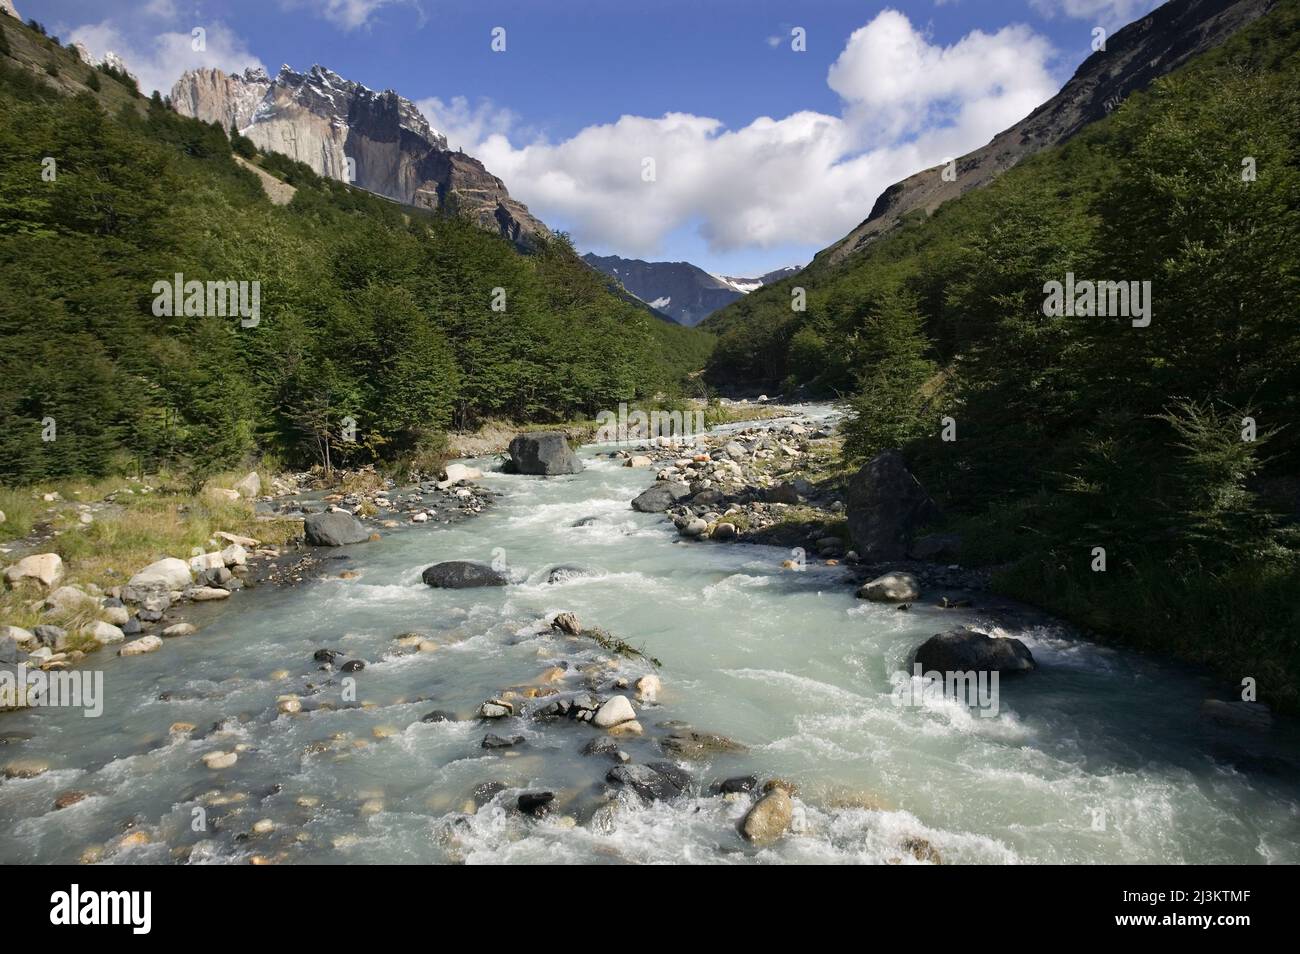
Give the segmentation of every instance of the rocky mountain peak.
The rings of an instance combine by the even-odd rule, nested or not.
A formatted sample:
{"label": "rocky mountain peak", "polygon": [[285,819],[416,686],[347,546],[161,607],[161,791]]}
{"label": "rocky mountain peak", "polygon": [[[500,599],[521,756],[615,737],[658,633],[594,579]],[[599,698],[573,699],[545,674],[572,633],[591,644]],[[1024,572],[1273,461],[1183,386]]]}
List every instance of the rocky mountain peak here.
{"label": "rocky mountain peak", "polygon": [[455,211],[523,246],[549,231],[521,204],[511,198],[504,184],[470,155],[449,152],[446,137],[432,127],[414,103],[390,89],[375,91],[317,63],[303,73],[284,63],[273,79],[260,67],[232,75],[210,68],[187,71],[172,88],[172,101],[179,113],[238,129],[261,149],[282,153],[307,164],[319,174],[352,182],[357,186],[411,205]]}

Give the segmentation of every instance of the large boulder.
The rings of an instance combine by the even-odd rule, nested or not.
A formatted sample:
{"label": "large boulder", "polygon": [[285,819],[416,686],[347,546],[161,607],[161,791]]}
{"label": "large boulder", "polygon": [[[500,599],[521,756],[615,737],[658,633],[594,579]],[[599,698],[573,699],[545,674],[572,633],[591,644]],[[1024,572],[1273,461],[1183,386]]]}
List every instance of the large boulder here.
{"label": "large boulder", "polygon": [[663,481],[657,483],[642,493],[631,502],[632,509],[646,513],[660,513],[666,511],[679,501],[690,495],[690,488],[686,483],[670,482]]}
{"label": "large boulder", "polygon": [[472,561],[445,561],[426,568],[422,575],[423,582],[431,587],[452,589],[506,585],[509,581],[507,574],[484,563]]}
{"label": "large boulder", "polygon": [[566,435],[559,431],[518,434],[509,444],[508,451],[511,459],[510,470],[515,473],[547,476],[579,473],[584,469],[581,461],[569,446]]}
{"label": "large boulder", "polygon": [[329,512],[309,515],[304,519],[304,530],[307,542],[313,545],[335,547],[367,542],[369,535],[365,527],[353,515],[340,511]]}
{"label": "large boulder", "polygon": [[939,509],[908,468],[901,454],[894,449],[878,455],[861,468],[851,479],[847,496],[847,520],[851,536],[861,559],[867,562],[902,559],[906,557],[917,528],[939,517]]}
{"label": "large boulder", "polygon": [[47,587],[52,587],[62,579],[65,572],[60,555],[53,553],[31,555],[23,558],[5,570],[4,579],[12,585],[25,580],[34,580]]}
{"label": "large boulder", "polygon": [[482,479],[482,473],[478,468],[474,468],[464,464],[453,463],[446,466],[444,474],[444,479],[436,483],[437,489],[446,489],[459,483],[473,481]]}
{"label": "large boulder", "polygon": [[141,590],[157,589],[174,590],[184,589],[192,583],[190,566],[186,561],[175,558],[164,558],[147,566],[132,576],[127,586]]}
{"label": "large boulder", "polygon": [[1013,638],[997,638],[963,627],[932,636],[917,649],[915,659],[925,671],[952,672],[984,671],[1006,673],[1029,672],[1037,667],[1029,650],[1020,640]]}

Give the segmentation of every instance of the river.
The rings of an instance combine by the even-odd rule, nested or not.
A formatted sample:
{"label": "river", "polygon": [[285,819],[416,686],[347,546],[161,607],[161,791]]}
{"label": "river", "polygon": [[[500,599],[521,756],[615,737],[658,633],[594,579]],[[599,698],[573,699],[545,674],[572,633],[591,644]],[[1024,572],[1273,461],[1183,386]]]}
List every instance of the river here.
{"label": "river", "polygon": [[[261,587],[239,592],[192,637],[167,640],[161,652],[136,658],[92,657],[105,674],[106,705],[99,719],[72,709],[29,710],[0,716],[1,755],[41,757],[53,767],[38,778],[0,782],[0,862],[74,862],[84,855],[127,863],[279,861],[324,863],[785,862],[915,862],[903,840],[925,838],[946,863],[1300,863],[1300,796],[1294,727],[1282,721],[1268,736],[1212,726],[1198,715],[1212,684],[1195,671],[1097,645],[1040,615],[938,609],[925,598],[909,613],[855,599],[843,567],[782,568],[790,554],[777,548],[683,540],[664,516],[632,512],[628,502],[654,478],[586,448],[582,474],[547,479],[489,472],[480,483],[503,496],[482,516],[446,527],[410,527],[340,553],[356,579],[325,578],[295,588]],[[579,753],[597,731],[580,723],[471,719],[480,703],[509,687],[527,685],[556,661],[570,665],[561,690],[583,686],[578,666],[610,657],[596,646],[547,631],[543,617],[568,610],[662,660],[660,703],[639,713],[648,735],[619,742],[634,763],[663,759],[652,741],[660,722],[677,721],[739,739],[749,750],[688,764],[696,788],[682,799],[643,805],[625,795],[617,811],[594,811],[604,802],[609,758]],[[1040,664],[1036,673],[1002,681],[996,718],[947,701],[899,707],[894,689],[908,655],[927,636],[962,623],[1021,638]],[[797,784],[794,831],[771,848],[750,847],[736,831],[749,799],[709,795],[712,781],[747,773]],[[436,590],[421,584],[421,570],[443,559],[504,560],[521,583],[499,588]],[[368,663],[356,676],[358,707],[345,706],[337,673],[321,673],[312,653],[326,646]],[[511,810],[521,789],[555,791],[555,811],[540,821]],[[288,692],[338,708],[280,715],[275,700]],[[398,651],[393,637],[411,631],[428,634],[435,652]],[[203,753],[241,748],[236,765],[216,772],[203,765]],[[476,787],[492,780],[506,786],[473,814],[465,811]],[[486,732],[526,737],[515,749],[490,751],[480,746]],[[589,568],[593,575],[547,584],[547,570],[561,564]],[[52,802],[69,789],[90,796],[56,812]],[[435,708],[457,713],[460,722],[421,722]],[[620,670],[632,680],[651,666],[634,658]],[[197,732],[168,734],[175,722],[194,723]]]}

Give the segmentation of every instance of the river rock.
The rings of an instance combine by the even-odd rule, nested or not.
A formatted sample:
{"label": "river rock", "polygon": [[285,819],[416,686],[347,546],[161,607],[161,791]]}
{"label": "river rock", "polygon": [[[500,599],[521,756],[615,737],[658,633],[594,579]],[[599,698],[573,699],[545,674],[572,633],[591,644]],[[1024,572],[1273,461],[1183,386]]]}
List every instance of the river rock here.
{"label": "river rock", "polygon": [[617,785],[627,786],[642,798],[648,800],[669,800],[676,797],[685,791],[689,784],[689,776],[670,764],[660,762],[652,765],[632,764],[618,765],[610,769],[606,776],[606,780]]}
{"label": "river rock", "polygon": [[206,754],[202,756],[202,760],[205,766],[212,770],[219,770],[231,767],[237,762],[237,755],[235,752],[215,751]]}
{"label": "river rock", "polygon": [[746,751],[746,746],[720,734],[679,727],[673,729],[669,735],[660,740],[660,746],[667,753],[689,759],[702,759],[716,753]]}
{"label": "river rock", "polygon": [[456,589],[489,586],[503,586],[509,583],[508,575],[485,563],[459,560],[439,563],[425,569],[422,574],[422,581],[430,587]]}
{"label": "river rock", "polygon": [[892,572],[883,575],[864,584],[857,593],[858,598],[879,602],[901,603],[914,601],[920,598],[919,583],[914,575],[903,572]]}
{"label": "river rock", "polygon": [[189,565],[185,561],[175,558],[164,558],[147,566],[131,577],[128,586],[134,589],[143,590],[161,589],[166,591],[181,590],[191,584],[191,573]]}
{"label": "river rock", "polygon": [[328,512],[308,515],[304,521],[304,531],[307,542],[312,545],[334,547],[350,545],[365,542],[369,539],[369,534],[365,527],[352,515],[341,511]]}
{"label": "river rock", "polygon": [[802,498],[799,490],[794,483],[786,481],[768,489],[764,495],[767,502],[794,505],[800,503]]}
{"label": "river rock", "polygon": [[525,737],[522,735],[517,735],[507,738],[501,736],[493,733],[489,733],[482,738],[481,747],[485,749],[499,749],[510,748],[521,744],[525,742]]}
{"label": "river rock", "polygon": [[679,524],[677,528],[680,535],[690,538],[694,538],[702,536],[707,529],[707,523],[704,519],[697,517],[693,517]]}
{"label": "river rock", "polygon": [[569,635],[577,636],[581,634],[582,630],[582,626],[577,616],[572,613],[563,612],[556,615],[551,624],[552,628]]}
{"label": "river rock", "polygon": [[549,791],[541,791],[539,792],[525,792],[520,794],[517,800],[517,805],[520,811],[534,817],[541,817],[549,813],[551,805],[555,797],[554,793]]}
{"label": "river rock", "polygon": [[857,551],[865,562],[905,559],[918,527],[939,517],[938,507],[908,468],[900,452],[891,449],[878,455],[861,468],[850,480],[847,498],[847,519],[850,532]]}
{"label": "river rock", "polygon": [[641,469],[645,468],[649,468],[653,466],[653,460],[649,457],[642,455],[635,455],[628,458],[624,464],[625,467]]}
{"label": "river rock", "polygon": [[660,513],[666,511],[679,501],[690,495],[690,488],[686,483],[662,481],[644,491],[631,502],[632,509],[645,513]]}
{"label": "river rock", "polygon": [[226,599],[230,596],[230,591],[226,589],[218,587],[195,587],[187,591],[189,598],[194,601],[210,601]]}
{"label": "river rock", "polygon": [[82,629],[82,633],[89,636],[102,646],[123,642],[126,635],[117,627],[102,621],[95,621]]}
{"label": "river rock", "polygon": [[660,678],[654,674],[647,674],[637,680],[634,687],[638,701],[649,704],[656,703],[658,694],[663,687]]}
{"label": "river rock", "polygon": [[444,710],[434,710],[421,717],[421,722],[426,723],[451,722],[457,721],[455,714]]}
{"label": "river rock", "polygon": [[746,815],[741,824],[741,834],[748,841],[758,846],[767,846],[779,840],[789,827],[793,816],[793,803],[791,797],[784,788],[774,788],[756,802]]}
{"label": "river rock", "polygon": [[82,611],[93,611],[99,608],[99,599],[86,592],[79,587],[71,585],[63,585],[52,590],[47,596],[43,603],[44,609],[55,613],[70,614]]}
{"label": "river rock", "polygon": [[1037,667],[1029,650],[1020,640],[1013,638],[996,638],[964,627],[960,627],[945,633],[936,634],[922,644],[916,651],[915,660],[926,671],[948,672],[995,671],[1002,673],[1029,672]]}
{"label": "river rock", "polygon": [[548,570],[546,582],[550,584],[562,583],[574,579],[596,575],[594,571],[588,568],[574,565],[559,565]]}
{"label": "river rock", "polygon": [[19,649],[28,650],[34,647],[40,642],[34,633],[20,627],[9,625],[0,625],[0,639],[12,639]]}
{"label": "river rock", "polygon": [[561,432],[535,432],[520,434],[510,441],[508,451],[511,459],[510,470],[515,473],[547,476],[580,473],[584,466],[570,447],[565,434]]}
{"label": "river rock", "polygon": [[159,636],[150,635],[124,644],[119,651],[120,656],[130,656],[141,655],[157,651],[162,648],[163,642]]}
{"label": "river rock", "polygon": [[716,523],[709,538],[718,541],[725,541],[734,539],[737,535],[737,527],[732,522],[723,521]]}
{"label": "river rock", "polygon": [[131,619],[130,612],[123,606],[118,605],[114,606],[104,606],[100,611],[104,619],[108,622],[120,628],[124,627]]}
{"label": "river rock", "polygon": [[65,571],[61,557],[53,552],[24,557],[6,569],[4,575],[6,582],[13,585],[25,580],[34,580],[46,587],[52,587],[64,577]]}
{"label": "river rock", "polygon": [[479,717],[487,719],[494,719],[507,717],[513,715],[514,709],[513,704],[504,700],[494,698],[483,702],[479,709]]}
{"label": "river rock", "polygon": [[49,764],[43,760],[31,757],[15,759],[5,764],[3,771],[4,776],[9,779],[28,779],[35,778],[46,773],[49,769]]}
{"label": "river rock", "polygon": [[181,637],[192,635],[197,632],[197,628],[194,624],[182,622],[171,625],[162,630],[161,635],[166,638]]}
{"label": "river rock", "polygon": [[33,627],[33,633],[42,647],[54,647],[66,640],[68,635],[67,631],[61,627],[49,624],[43,624]]}
{"label": "river rock", "polygon": [[225,567],[242,566],[246,565],[247,559],[247,550],[241,544],[233,543],[219,552]]}
{"label": "river rock", "polygon": [[596,712],[592,720],[593,724],[598,727],[607,729],[636,719],[636,713],[631,703],[625,696],[615,695],[603,703]]}

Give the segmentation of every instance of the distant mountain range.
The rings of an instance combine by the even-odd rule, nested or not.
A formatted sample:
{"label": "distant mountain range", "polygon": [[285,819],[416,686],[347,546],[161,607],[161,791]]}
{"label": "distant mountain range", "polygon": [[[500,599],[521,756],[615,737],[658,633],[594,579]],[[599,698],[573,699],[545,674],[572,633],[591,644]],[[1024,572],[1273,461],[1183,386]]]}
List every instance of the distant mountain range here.
{"label": "distant mountain range", "polygon": [[802,266],[784,267],[755,278],[744,278],[714,275],[688,262],[650,262],[613,256],[600,256],[590,253],[582,257],[589,265],[620,283],[632,295],[683,325],[694,326],[719,309],[757,289],[774,283],[799,272]]}

